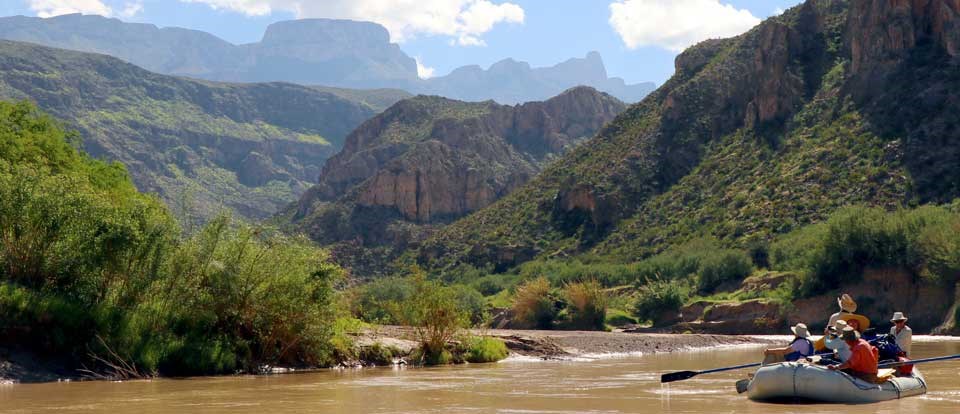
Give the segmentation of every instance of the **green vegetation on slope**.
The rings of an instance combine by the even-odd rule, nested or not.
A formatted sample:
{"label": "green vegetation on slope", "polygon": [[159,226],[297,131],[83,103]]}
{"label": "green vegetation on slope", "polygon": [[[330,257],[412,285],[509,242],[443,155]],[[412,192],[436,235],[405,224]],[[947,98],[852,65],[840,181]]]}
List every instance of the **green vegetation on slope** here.
{"label": "green vegetation on slope", "polygon": [[125,378],[161,373],[171,375],[257,371],[262,364],[325,365],[334,361],[334,320],[338,315],[332,285],[342,275],[339,268],[328,263],[326,255],[303,239],[286,237],[267,228],[251,227],[220,216],[191,237],[182,238],[178,225],[158,199],[138,193],[121,164],[97,161],[76,150],[77,135],[69,132],[29,103],[0,103],[0,336],[2,345],[22,347],[41,354],[66,355],[103,376]]}
{"label": "green vegetation on slope", "polygon": [[232,84],[198,81],[156,74],[107,56],[74,52],[0,40],[0,99],[27,99],[80,131],[84,136],[83,148],[93,156],[123,162],[140,190],[157,193],[170,206],[190,207],[182,215],[196,216],[202,221],[212,218],[224,207],[246,218],[265,218],[293,201],[314,182],[324,160],[338,149],[349,132],[376,112],[367,103],[345,98],[346,90],[335,93],[289,84]]}

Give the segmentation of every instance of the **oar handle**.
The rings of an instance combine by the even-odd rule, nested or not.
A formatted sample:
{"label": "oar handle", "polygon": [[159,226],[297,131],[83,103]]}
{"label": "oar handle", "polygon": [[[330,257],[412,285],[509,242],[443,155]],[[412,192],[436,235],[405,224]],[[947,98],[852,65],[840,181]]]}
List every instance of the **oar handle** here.
{"label": "oar handle", "polygon": [[698,374],[703,374],[719,372],[731,370],[734,370],[746,368],[758,366],[762,366],[762,363],[751,363],[747,364],[740,365],[727,367],[712,369],[700,371],[697,371]]}
{"label": "oar handle", "polygon": [[[734,366],[712,369],[700,371],[697,371],[698,375],[703,374],[719,372],[754,367],[763,365],[761,361],[760,363],[752,363]],[[812,355],[809,357],[816,356],[823,356],[832,355],[834,352],[826,352]]]}
{"label": "oar handle", "polygon": [[888,368],[901,366],[906,365],[912,365],[924,363],[955,359],[960,359],[960,354],[946,356],[936,357],[915,360],[891,362],[880,364],[879,363],[878,368]]}

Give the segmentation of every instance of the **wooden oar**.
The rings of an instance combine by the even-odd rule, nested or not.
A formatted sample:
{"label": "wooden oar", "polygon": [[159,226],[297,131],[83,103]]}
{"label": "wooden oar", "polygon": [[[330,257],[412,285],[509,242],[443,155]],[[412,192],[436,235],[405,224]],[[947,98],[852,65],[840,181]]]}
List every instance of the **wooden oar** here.
{"label": "wooden oar", "polygon": [[888,368],[897,367],[905,365],[912,365],[933,362],[955,359],[960,359],[960,354],[952,355],[913,360],[903,361],[898,361],[879,364],[877,368]]}
{"label": "wooden oar", "polygon": [[[761,366],[762,362],[720,368],[698,371],[682,371],[669,373],[661,375],[661,383],[666,383],[684,380],[691,378],[698,375],[719,372],[734,370],[753,367]],[[832,355],[833,352],[825,353],[815,354],[811,356],[821,356]]]}
{"label": "wooden oar", "polygon": [[746,364],[728,367],[712,369],[700,371],[682,371],[669,373],[661,375],[661,383],[666,383],[688,379],[698,375],[719,372],[754,367],[762,365],[762,363],[749,363],[751,364]]}

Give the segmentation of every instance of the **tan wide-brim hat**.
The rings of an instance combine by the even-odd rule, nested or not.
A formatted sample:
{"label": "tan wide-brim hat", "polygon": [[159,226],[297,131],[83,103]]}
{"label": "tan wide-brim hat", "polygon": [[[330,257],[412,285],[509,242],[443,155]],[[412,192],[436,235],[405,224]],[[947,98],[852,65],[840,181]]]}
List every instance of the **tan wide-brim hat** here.
{"label": "tan wide-brim hat", "polygon": [[802,338],[806,338],[810,336],[807,326],[803,323],[798,323],[798,324],[790,328],[793,333],[798,337]]}
{"label": "tan wide-brim hat", "polygon": [[892,319],[891,317],[891,322],[903,321],[907,321],[909,319],[901,312],[894,312]]}
{"label": "tan wide-brim hat", "polygon": [[852,297],[848,294],[844,293],[838,299],[838,304],[842,310],[852,313],[856,312],[857,308],[857,304]]}
{"label": "tan wide-brim hat", "polygon": [[829,329],[833,331],[837,331],[838,333],[843,331],[843,329],[847,327],[847,323],[846,321],[841,319],[836,321],[834,326],[830,326]]}
{"label": "tan wide-brim hat", "polygon": [[837,320],[843,320],[849,325],[851,320],[855,320],[859,323],[858,331],[862,332],[870,327],[870,320],[865,316],[857,314],[841,314]]}

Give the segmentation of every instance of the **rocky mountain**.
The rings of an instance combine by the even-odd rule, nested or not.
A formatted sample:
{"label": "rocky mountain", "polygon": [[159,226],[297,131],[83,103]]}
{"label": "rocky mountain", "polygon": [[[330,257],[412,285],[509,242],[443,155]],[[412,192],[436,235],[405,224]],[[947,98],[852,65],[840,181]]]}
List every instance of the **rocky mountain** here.
{"label": "rocky mountain", "polygon": [[960,2],[955,0],[892,1],[884,0],[809,0],[735,38],[705,41],[678,55],[674,77],[640,103],[633,105],[587,142],[549,165],[539,176],[497,202],[434,233],[412,256],[435,271],[466,265],[503,270],[535,258],[568,257],[584,254],[617,262],[631,262],[697,237],[712,237],[729,246],[744,247],[817,221],[846,204],[862,204],[891,208],[951,200],[960,195]]}
{"label": "rocky mountain", "polygon": [[21,16],[0,18],[0,38],[74,50],[107,54],[159,73],[230,82],[267,82],[278,81],[345,88],[396,88],[416,93],[440,95],[460,100],[481,101],[491,99],[507,104],[543,100],[577,85],[591,86],[628,102],[636,102],[655,88],[652,83],[629,85],[619,78],[608,77],[600,55],[594,51],[582,59],[571,59],[552,67],[532,69],[527,63],[506,59],[485,70],[477,66],[462,67],[446,76],[424,80],[418,78],[416,62],[391,41],[386,29],[375,23],[325,19],[307,19],[279,22],[269,26],[260,42],[237,46],[205,32],[178,28],[159,28],[151,24],[129,23],[101,16],[73,14],[43,19]]}
{"label": "rocky mountain", "polygon": [[[372,267],[369,258],[357,257],[357,251],[348,252],[349,248],[385,248],[383,259],[414,244],[438,227],[488,205],[526,183],[550,161],[593,134],[625,108],[616,98],[586,87],[577,87],[545,101],[513,106],[500,105],[493,102],[468,103],[434,96],[419,96],[399,102],[363,124],[348,136],[342,150],[325,164],[318,183],[301,198],[292,217],[297,226],[323,244],[341,243],[339,260],[353,265],[360,275]],[[367,266],[359,273],[356,265]]]}
{"label": "rocky mountain", "polygon": [[622,78],[609,78],[602,59],[598,52],[591,52],[584,58],[573,58],[551,67],[533,68],[527,63],[509,59],[499,61],[486,70],[476,65],[460,67],[446,76],[429,79],[414,87],[417,92],[435,94],[461,100],[476,101],[491,99],[501,103],[512,104],[528,101],[546,99],[572,86],[581,85],[589,86],[612,95],[625,102],[638,102],[656,88],[651,82],[627,85]]}
{"label": "rocky mountain", "polygon": [[283,81],[303,84],[358,88],[376,88],[417,81],[416,62],[399,49],[398,45],[389,42],[389,35],[383,27],[373,23],[323,19],[309,19],[279,22],[269,26],[260,42],[241,45],[234,45],[208,33],[180,28],[159,28],[150,24],[130,23],[95,15],[70,14],[45,19],[21,16],[0,18],[0,38],[81,51],[107,54],[159,73],[230,82],[258,82]]}
{"label": "rocky mountain", "polygon": [[35,102],[43,109],[66,121],[82,135],[84,148],[94,156],[122,162],[127,167],[140,190],[158,193],[169,205],[191,211],[203,219],[225,207],[249,218],[261,218],[274,214],[283,206],[297,199],[315,180],[324,161],[339,149],[348,133],[375,113],[374,106],[385,104],[385,96],[353,93],[354,99],[343,98],[349,91],[328,92],[290,84],[232,84],[198,81],[156,74],[108,56],[55,49],[27,43],[0,41],[0,99],[27,99]]}

